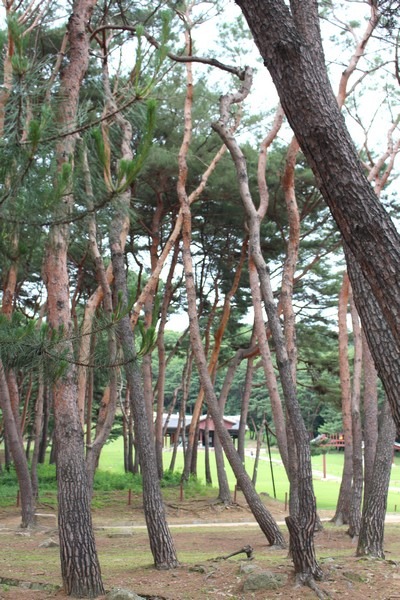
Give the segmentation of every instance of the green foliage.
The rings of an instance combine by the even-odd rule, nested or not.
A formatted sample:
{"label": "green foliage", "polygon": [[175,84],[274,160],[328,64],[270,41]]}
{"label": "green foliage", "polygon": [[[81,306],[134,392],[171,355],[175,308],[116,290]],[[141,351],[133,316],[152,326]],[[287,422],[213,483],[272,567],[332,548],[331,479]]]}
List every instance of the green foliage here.
{"label": "green foliage", "polygon": [[21,55],[24,50],[24,38],[23,33],[24,31],[19,21],[19,15],[16,13],[10,13],[7,18],[7,25],[9,33],[12,39],[15,46],[16,52]]}
{"label": "green foliage", "polygon": [[[189,478],[184,484],[184,492],[185,498],[192,498],[200,496],[203,496],[207,494],[207,486],[205,486],[201,479],[192,474]],[[182,475],[181,471],[176,471],[166,470],[160,483],[162,488],[168,488],[181,487]]]}
{"label": "green foliage", "polygon": [[5,368],[20,369],[30,366],[35,367],[42,361],[46,340],[47,327],[45,325],[38,329],[35,322],[24,318],[18,313],[13,313],[11,320],[0,314],[0,346],[2,350],[2,361]]}
{"label": "green foliage", "polygon": [[[161,10],[158,16],[160,20],[160,29],[159,34],[160,40],[151,60],[151,70],[149,67],[149,61],[146,65],[145,61],[147,58],[148,50],[145,46],[144,41],[145,26],[137,22],[135,33],[136,33],[136,57],[135,64],[130,76],[131,81],[135,95],[139,99],[147,98],[154,89],[156,83],[164,77],[163,66],[168,53],[168,43],[171,38],[171,24],[172,12],[168,10]],[[146,28],[148,27],[148,23],[146,23]]]}
{"label": "green foliage", "polygon": [[[94,477],[93,490],[98,493],[116,491],[129,490],[138,495],[142,493],[142,479],[141,475],[116,471],[97,469]],[[18,480],[15,470],[12,466],[9,472],[5,470],[0,474],[0,505],[6,505],[15,502],[18,486]],[[40,464],[37,467],[39,487],[39,494],[57,490],[56,465]],[[185,497],[191,497],[200,496],[206,493],[205,487],[201,480],[191,475],[189,480],[185,485]],[[177,472],[165,471],[164,475],[160,483],[162,488],[176,488],[180,486],[181,478],[181,473]]]}
{"label": "green foliage", "polygon": [[146,122],[143,136],[141,140],[137,151],[136,156],[133,160],[120,160],[119,163],[117,177],[117,193],[121,193],[132,185],[142,168],[149,153],[152,144],[155,125],[156,113],[156,102],[150,99],[147,103]]}
{"label": "green foliage", "polygon": [[340,412],[334,411],[327,406],[324,415],[324,422],[318,429],[319,433],[327,433],[332,434],[339,433],[343,431],[343,425],[342,416]]}
{"label": "green foliage", "polygon": [[105,168],[108,166],[108,162],[105,150],[104,142],[101,130],[99,127],[93,127],[90,131],[91,136],[92,136],[94,141],[97,154],[97,158],[98,158],[103,168]]}
{"label": "green foliage", "polygon": [[56,466],[48,464],[38,464],[37,467],[38,478],[39,486],[41,490],[48,490],[55,489],[56,485]]}
{"label": "green foliage", "polygon": [[9,33],[14,43],[15,51],[11,59],[11,63],[15,74],[21,77],[28,71],[29,65],[29,60],[25,54],[26,48],[23,26],[19,23],[18,14],[14,14],[10,14],[7,19],[7,24]]}
{"label": "green foliage", "polygon": [[1,491],[6,488],[14,487],[17,483],[17,478],[16,474],[15,469],[12,465],[9,471],[5,470],[1,473],[1,482],[2,484],[0,488]]}
{"label": "green foliage", "polygon": [[[19,488],[18,479],[14,468],[12,465],[9,471],[4,469],[0,475],[0,505],[5,506],[15,503],[17,492]],[[44,493],[48,491],[55,491],[57,487],[56,478],[56,472],[55,465],[42,464],[38,464],[37,468],[39,487],[40,492]]]}
{"label": "green foliage", "polygon": [[161,483],[162,487],[167,487],[180,486],[181,482],[181,475],[182,474],[177,471],[166,470],[163,475],[162,481]]}
{"label": "green foliage", "polygon": [[156,294],[154,297],[152,317],[152,321],[150,325],[146,328],[142,320],[140,318],[137,323],[139,331],[141,336],[141,340],[140,347],[137,352],[138,356],[143,356],[146,354],[151,353],[156,345],[157,339],[157,326],[159,315],[161,299],[160,295]]}
{"label": "green foliage", "polygon": [[17,54],[12,57],[11,61],[12,65],[14,71],[17,75],[22,76],[28,71],[29,66],[29,62],[27,58],[19,55],[20,54]]}
{"label": "green foliage", "polygon": [[131,489],[135,493],[141,493],[142,489],[142,480],[140,475],[134,475],[131,473],[119,473],[106,471],[96,470],[93,487],[94,491],[102,491],[104,492],[114,490],[126,490]]}
{"label": "green foliage", "polygon": [[10,321],[0,313],[0,343],[3,364],[6,369],[27,370],[31,372],[42,372],[47,381],[53,382],[63,376],[69,364],[74,358],[70,353],[70,347],[62,343],[65,339],[65,332],[63,326],[57,330],[51,329],[46,322],[40,324],[34,319],[29,319],[18,312],[14,312]]}
{"label": "green foliage", "polygon": [[39,121],[35,119],[32,119],[29,123],[28,139],[29,141],[32,145],[32,153],[36,150],[38,145],[40,141],[41,133],[41,125]]}
{"label": "green foliage", "polygon": [[157,336],[155,327],[151,325],[150,327],[146,328],[142,321],[140,319],[137,324],[141,336],[141,340],[140,347],[137,352],[138,356],[143,356],[151,352],[154,348],[157,340]]}

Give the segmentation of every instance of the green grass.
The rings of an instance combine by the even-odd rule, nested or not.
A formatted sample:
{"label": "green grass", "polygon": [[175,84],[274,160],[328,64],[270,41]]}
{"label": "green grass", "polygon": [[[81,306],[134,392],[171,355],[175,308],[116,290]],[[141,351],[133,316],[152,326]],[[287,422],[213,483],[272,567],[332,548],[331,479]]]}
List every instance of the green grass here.
{"label": "green grass", "polygon": [[[98,508],[108,503],[107,493],[117,490],[126,490],[131,489],[133,493],[141,493],[141,478],[123,471],[123,450],[122,437],[105,446],[101,454],[99,466],[95,476],[94,489],[94,503]],[[325,455],[327,479],[323,479],[323,455],[312,456],[314,476],[314,489],[319,509],[335,509],[343,466],[343,452],[331,451]],[[56,486],[54,465],[38,465],[40,500],[54,504],[56,500],[55,492]],[[180,475],[183,469],[183,453],[181,449],[178,451],[174,474],[168,471],[172,451],[166,447],[164,454],[164,464],[165,474],[162,484],[166,498],[170,495],[168,488],[175,489],[180,486]],[[256,490],[274,497],[274,489],[272,481],[271,467],[266,450],[262,449],[258,470]],[[185,486],[185,499],[212,493],[204,484],[205,479],[204,450],[200,449],[198,453],[198,479],[192,479]],[[272,466],[275,485],[276,498],[284,503],[289,486],[285,471],[279,460],[279,455],[276,449],[272,449]],[[0,506],[6,506],[15,503],[18,487],[15,472],[4,472],[0,477]],[[388,512],[400,512],[400,456],[396,455],[393,465],[388,502]],[[213,450],[210,451],[213,487],[217,487],[218,483]],[[227,475],[231,490],[235,489],[236,480],[228,462],[225,461]],[[251,477],[253,473],[254,456],[248,455],[246,459],[246,469]]]}
{"label": "green grass", "polygon": [[[322,479],[323,467],[323,454],[312,456],[313,471],[321,472],[314,477],[314,488],[318,509],[335,509],[340,487],[340,479],[342,474],[344,453],[339,451],[332,451],[325,454],[327,479]],[[122,440],[121,438],[107,445],[100,458],[100,469],[109,473],[118,472],[121,468],[123,452]],[[261,455],[262,459],[259,463],[256,488],[259,493],[266,493],[272,497],[274,496],[270,464],[268,460],[267,451],[263,449]],[[285,502],[285,494],[289,492],[289,485],[284,468],[279,463],[279,454],[277,450],[272,448],[272,464],[275,483],[276,496],[278,500]],[[388,498],[388,512],[400,511],[400,455],[396,454],[393,466],[390,487],[399,487],[399,491],[390,491]],[[198,479],[205,481],[204,450],[199,450],[198,455]],[[227,475],[231,490],[234,490],[236,480],[228,462],[225,461]],[[213,486],[217,487],[218,483],[216,469],[213,452],[211,452],[211,470]],[[246,468],[251,477],[253,473],[254,457],[246,455]],[[180,473],[183,468],[183,452],[179,449],[175,468]],[[168,468],[171,456],[171,451],[166,449],[164,453],[164,469]],[[337,477],[338,481],[329,479],[329,477]]]}

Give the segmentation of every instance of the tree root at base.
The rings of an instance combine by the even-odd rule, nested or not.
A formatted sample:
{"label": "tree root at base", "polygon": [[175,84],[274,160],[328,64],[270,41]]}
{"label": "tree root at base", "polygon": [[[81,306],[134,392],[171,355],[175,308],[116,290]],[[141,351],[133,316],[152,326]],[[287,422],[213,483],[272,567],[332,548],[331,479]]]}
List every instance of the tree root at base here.
{"label": "tree root at base", "polygon": [[247,545],[242,548],[241,549],[230,554],[225,556],[221,556],[214,559],[211,559],[217,561],[221,560],[225,560],[237,555],[244,553],[247,555],[247,559],[251,560],[254,558],[253,553],[253,547],[249,545]]}
{"label": "tree root at base", "polygon": [[319,600],[324,600],[332,598],[329,593],[319,587],[316,582],[313,576],[308,574],[296,574],[296,582],[297,586],[306,586],[310,588],[316,595]]}

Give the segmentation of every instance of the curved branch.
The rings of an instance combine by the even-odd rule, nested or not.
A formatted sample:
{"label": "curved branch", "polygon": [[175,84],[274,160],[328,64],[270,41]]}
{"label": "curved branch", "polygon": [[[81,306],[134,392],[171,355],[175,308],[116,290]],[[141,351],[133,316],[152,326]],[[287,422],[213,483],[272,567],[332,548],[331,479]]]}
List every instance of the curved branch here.
{"label": "curved branch", "polygon": [[[183,63],[193,62],[213,66],[225,71],[233,74],[239,77],[240,81],[244,79],[244,69],[224,64],[213,58],[209,58],[194,56],[183,56],[169,52],[166,54],[172,61]],[[103,25],[92,32],[91,39],[92,39],[100,32],[107,30],[111,30],[128,31],[132,33],[136,33],[136,26],[120,25]],[[152,35],[145,31],[143,31],[143,35],[149,43],[157,49],[161,48],[161,45]]]}

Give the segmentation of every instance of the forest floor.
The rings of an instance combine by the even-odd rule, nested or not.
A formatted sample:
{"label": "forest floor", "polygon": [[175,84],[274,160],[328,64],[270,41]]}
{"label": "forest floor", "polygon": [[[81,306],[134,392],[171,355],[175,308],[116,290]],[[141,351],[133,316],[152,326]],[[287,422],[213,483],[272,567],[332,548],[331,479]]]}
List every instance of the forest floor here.
{"label": "forest floor", "polygon": [[[92,512],[104,583],[107,590],[117,587],[131,590],[143,597],[155,600],[209,600],[213,599],[267,600],[271,598],[300,599],[316,598],[315,592],[305,587],[295,587],[292,562],[287,557],[287,551],[269,548],[263,534],[255,523],[242,495],[238,494],[236,506],[225,508],[209,499],[166,500],[168,518],[181,566],[171,571],[156,571],[153,567],[140,498],[133,497],[129,506],[126,492],[113,492]],[[347,527],[337,527],[328,522],[333,513],[322,511],[321,517],[324,521],[324,529],[316,534],[315,543],[317,556],[323,569],[324,579],[318,586],[331,598],[390,600],[400,599],[400,526],[395,515],[389,516],[385,532],[386,561],[355,558],[355,544],[346,533]],[[41,505],[37,511],[41,514],[36,529],[26,532],[19,528],[19,513],[17,508],[0,508],[0,600],[61,600],[67,597],[62,591],[50,586],[61,586],[58,546],[42,547],[42,542],[51,539],[57,541],[56,516],[50,506]],[[245,591],[244,587],[248,574],[249,565],[253,568],[271,571],[284,576],[285,584],[277,590]],[[284,524],[284,505],[264,495],[265,504],[288,536]],[[221,558],[239,550],[248,544],[253,547],[254,559],[248,562],[244,553],[227,559]],[[38,583],[48,586],[39,590],[32,589]]]}

